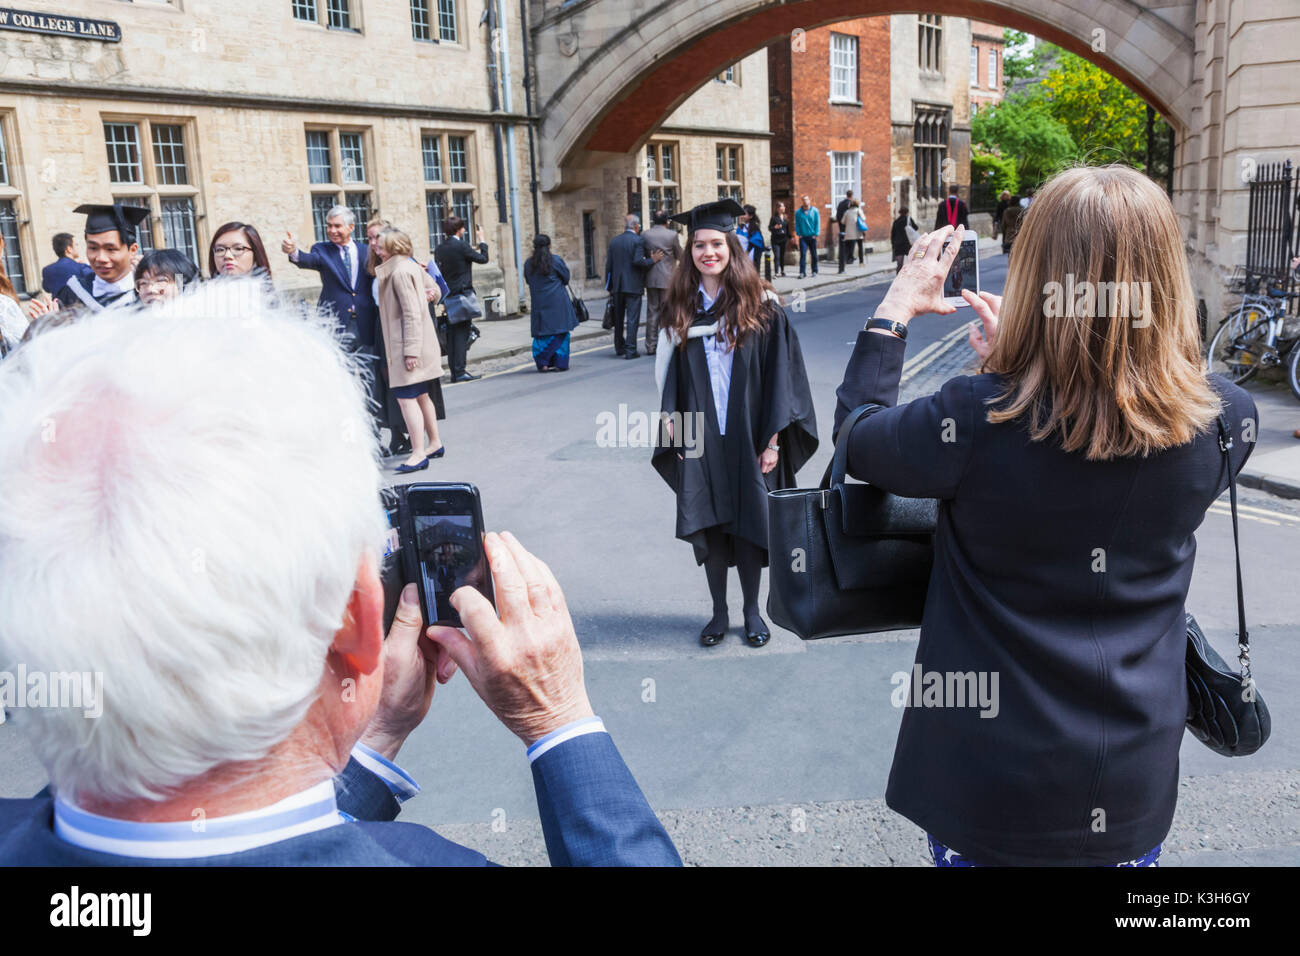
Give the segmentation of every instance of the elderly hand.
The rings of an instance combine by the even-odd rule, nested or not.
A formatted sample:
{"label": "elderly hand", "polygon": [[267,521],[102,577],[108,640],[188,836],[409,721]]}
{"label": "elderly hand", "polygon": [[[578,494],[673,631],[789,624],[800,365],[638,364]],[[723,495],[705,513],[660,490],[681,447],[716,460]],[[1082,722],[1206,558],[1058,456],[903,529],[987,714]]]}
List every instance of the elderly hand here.
{"label": "elderly hand", "polygon": [[444,684],[456,673],[456,665],[444,648],[435,644],[422,634],[423,623],[416,584],[407,584],[402,593],[393,623],[383,649],[383,686],[379,705],[360,741],[390,760],[394,759],[407,736],[422,722],[430,707],[436,681]]}
{"label": "elderly hand", "polygon": [[415,357],[408,356],[404,358],[405,368],[407,372],[414,372],[418,364],[418,359]]}
{"label": "elderly hand", "polygon": [[[951,314],[957,307],[944,302],[943,290],[944,280],[959,251],[964,227],[946,226],[937,231],[920,235],[875,313],[877,317],[908,323],[914,316],[930,313],[937,314]],[[949,236],[953,237],[946,251],[941,252],[944,242]]]}
{"label": "elderly hand", "polygon": [[[962,295],[966,302],[971,306],[979,322],[972,322],[968,338],[970,344],[982,362],[987,359],[992,349],[997,330],[1002,297],[988,292],[982,292],[977,296],[968,290],[963,290]],[[980,335],[978,328],[982,323],[984,334]]]}
{"label": "elderly hand", "polygon": [[470,587],[459,587],[449,598],[464,623],[468,637],[452,627],[430,626],[428,638],[445,648],[482,699],[505,726],[529,745],[556,729],[593,713],[585,690],[580,649],[562,591],[546,564],[526,551],[513,535],[488,533],[482,539],[492,574],[497,612],[482,594]]}
{"label": "elderly hand", "polygon": [[281,243],[281,248],[284,253],[291,256],[297,251],[296,239],[291,232],[286,232],[286,238]]}

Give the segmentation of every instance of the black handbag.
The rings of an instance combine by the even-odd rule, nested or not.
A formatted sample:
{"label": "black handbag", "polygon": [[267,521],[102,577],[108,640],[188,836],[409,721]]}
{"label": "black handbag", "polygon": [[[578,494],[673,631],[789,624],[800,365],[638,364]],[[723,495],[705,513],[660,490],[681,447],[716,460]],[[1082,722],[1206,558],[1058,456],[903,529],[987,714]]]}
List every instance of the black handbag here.
{"label": "black handbag", "polygon": [[572,288],[566,287],[572,304],[577,322],[582,323],[588,321],[590,317],[589,312],[584,301],[573,292]]}
{"label": "black handbag", "polygon": [[830,465],[818,489],[788,489],[769,492],[769,614],[774,622],[807,640],[850,634],[920,627],[933,562],[938,503],[936,499],[901,497],[867,484],[846,484],[848,437],[858,420],[885,407],[870,403],[855,410],[844,420]]}
{"label": "black handbag", "polygon": [[602,329],[607,330],[612,330],[614,326],[614,295],[610,294],[605,303],[604,312],[602,322]]}
{"label": "black handbag", "polygon": [[1187,729],[1211,749],[1224,756],[1247,756],[1259,750],[1271,733],[1271,716],[1251,674],[1240,558],[1235,480],[1228,451],[1232,446],[1231,428],[1224,416],[1219,414],[1219,444],[1228,473],[1236,564],[1236,573],[1240,672],[1234,671],[1211,646],[1192,615],[1186,614],[1187,633],[1186,676],[1188,698]]}

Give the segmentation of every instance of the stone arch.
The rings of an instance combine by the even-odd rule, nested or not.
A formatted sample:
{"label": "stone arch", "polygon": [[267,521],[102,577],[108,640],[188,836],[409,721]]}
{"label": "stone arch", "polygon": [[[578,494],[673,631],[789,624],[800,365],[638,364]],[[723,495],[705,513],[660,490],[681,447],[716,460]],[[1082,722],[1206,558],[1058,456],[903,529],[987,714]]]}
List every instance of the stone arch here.
{"label": "stone arch", "polygon": [[[585,164],[634,150],[676,107],[724,66],[800,29],[809,30],[846,19],[909,12],[907,4],[896,0],[673,0],[647,4],[630,0],[579,0],[553,10],[535,22],[534,38],[538,61],[542,189],[562,188],[564,166]],[[1194,77],[1194,0],[937,0],[929,0],[928,12],[986,21],[1026,30],[1089,59],[1127,84],[1171,121],[1180,140],[1192,126],[1192,113],[1199,96]]]}

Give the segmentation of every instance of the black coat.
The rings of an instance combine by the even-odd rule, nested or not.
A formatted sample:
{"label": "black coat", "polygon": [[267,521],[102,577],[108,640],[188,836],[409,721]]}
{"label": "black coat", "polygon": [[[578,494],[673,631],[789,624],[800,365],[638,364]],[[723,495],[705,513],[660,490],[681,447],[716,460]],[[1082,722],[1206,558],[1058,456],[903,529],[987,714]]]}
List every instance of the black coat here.
{"label": "black coat", "polygon": [[[1178,786],[1178,757],[1186,716],[1184,607],[1197,550],[1193,533],[1227,483],[1214,428],[1190,443],[1147,457],[1091,462],[1051,441],[1031,442],[1020,422],[987,424],[984,400],[1000,392],[1005,380],[987,374],[952,378],[934,395],[885,409],[859,422],[850,437],[849,474],[903,496],[940,498],[934,563],[916,657],[922,672],[998,674],[998,714],[986,719],[973,707],[908,706],[904,710],[886,795],[888,805],[958,852],[982,863],[1100,865],[1133,859],[1164,841],[1173,816]],[[837,395],[836,427],[850,410],[868,401],[895,406],[906,343],[893,336],[861,332]],[[1249,394],[1220,377],[1210,377],[1236,435],[1257,410]],[[1236,440],[1230,465],[1239,472],[1255,443]]]}
{"label": "black coat", "polygon": [[606,289],[612,293],[621,293],[629,295],[643,295],[646,271],[654,265],[654,261],[649,255],[642,237],[630,229],[610,240],[605,268]]}
{"label": "black coat", "polygon": [[578,323],[567,287],[570,277],[570,273],[565,260],[551,253],[551,272],[546,275],[538,275],[533,271],[531,258],[524,265],[524,275],[529,287],[531,303],[531,336],[537,339],[570,332]]}
{"label": "black coat", "polygon": [[955,219],[950,223],[948,215],[949,202],[950,196],[939,202],[936,217],[935,229],[937,230],[948,225],[960,225],[969,229],[967,205],[960,199],[955,199]]}
{"label": "black coat", "polygon": [[435,261],[448,286],[448,295],[462,294],[473,291],[472,280],[472,263],[485,264],[489,261],[486,242],[480,243],[476,249],[467,240],[453,236],[445,239],[434,251]]}
{"label": "black coat", "polygon": [[916,231],[920,229],[910,215],[901,215],[896,218],[891,227],[891,243],[892,253],[895,257],[901,255],[907,255],[910,250],[912,242],[907,233],[908,224]]}
{"label": "black coat", "polygon": [[[815,452],[818,442],[811,392],[798,338],[782,307],[769,301],[769,327],[734,348],[724,437],[720,433],[702,338],[688,338],[685,350],[674,346],[661,401],[662,412],[692,415],[701,428],[693,436],[704,452],[690,457],[689,450],[672,446],[661,432],[652,459],[653,466],[677,495],[676,537],[692,543],[698,564],[708,556],[704,530],[715,526],[760,548],[766,567],[768,539],[767,492],[795,486],[795,474]],[[777,467],[765,476],[757,461],[775,433],[780,447]],[[719,315],[717,302],[710,311],[698,314],[695,324],[711,324]],[[674,439],[680,443],[684,432],[680,419],[674,427]]]}

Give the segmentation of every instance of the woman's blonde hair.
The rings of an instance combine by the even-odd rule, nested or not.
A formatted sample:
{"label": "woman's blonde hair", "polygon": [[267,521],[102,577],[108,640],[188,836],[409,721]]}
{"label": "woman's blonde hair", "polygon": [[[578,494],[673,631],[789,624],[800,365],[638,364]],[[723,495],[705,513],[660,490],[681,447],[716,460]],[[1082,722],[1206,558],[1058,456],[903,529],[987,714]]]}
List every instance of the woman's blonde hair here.
{"label": "woman's blonde hair", "polygon": [[413,253],[413,244],[409,235],[402,230],[390,227],[383,230],[380,234],[379,240],[385,251],[391,256],[403,256],[410,257]]}
{"label": "woman's blonde hair", "polygon": [[1088,461],[1146,455],[1189,442],[1217,417],[1221,405],[1205,374],[1188,265],[1174,210],[1166,194],[1150,178],[1126,166],[1069,168],[1043,185],[1023,217],[1011,257],[996,338],[983,370],[1004,376],[1007,388],[991,400],[990,423],[1024,418],[1032,439],[1039,442],[1059,433],[1065,451],[1085,450]]}

